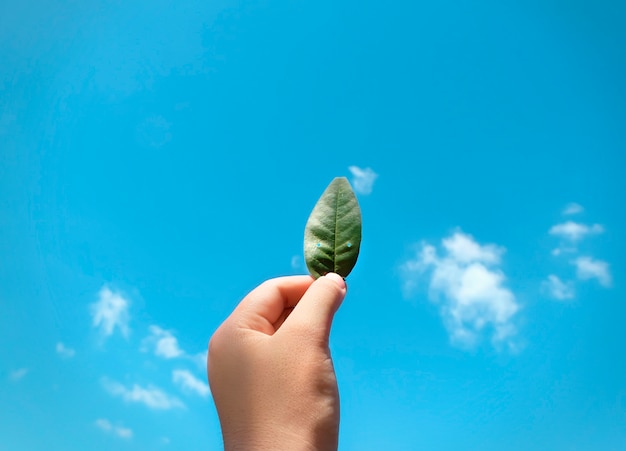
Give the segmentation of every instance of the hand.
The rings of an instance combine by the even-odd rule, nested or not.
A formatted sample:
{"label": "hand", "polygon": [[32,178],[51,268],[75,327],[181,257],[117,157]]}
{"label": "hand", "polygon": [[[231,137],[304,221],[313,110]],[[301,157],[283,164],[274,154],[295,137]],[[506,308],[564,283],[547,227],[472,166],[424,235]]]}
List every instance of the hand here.
{"label": "hand", "polygon": [[343,300],[347,289],[342,276],[332,273],[315,280],[309,276],[291,276],[272,279],[263,283],[247,295],[214,334],[209,343],[208,366],[209,381],[221,424],[225,450],[337,450],[339,423],[339,394],[328,343],[333,316]]}

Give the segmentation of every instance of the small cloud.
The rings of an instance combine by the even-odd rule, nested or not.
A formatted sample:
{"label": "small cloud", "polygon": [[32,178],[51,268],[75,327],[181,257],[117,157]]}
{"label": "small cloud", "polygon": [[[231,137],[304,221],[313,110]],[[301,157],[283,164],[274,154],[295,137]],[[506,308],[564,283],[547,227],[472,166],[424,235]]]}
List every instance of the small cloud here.
{"label": "small cloud", "polygon": [[153,351],[156,356],[167,359],[172,359],[176,358],[189,360],[195,364],[200,369],[206,371],[208,351],[207,350],[194,354],[189,354],[180,348],[178,341],[171,331],[167,330],[152,324],[149,328],[150,332],[149,336],[143,339],[140,350],[143,352]]}
{"label": "small cloud", "polygon": [[56,343],[56,351],[61,357],[66,358],[70,358],[74,357],[75,353],[75,350],[67,347],[61,342]]}
{"label": "small cloud", "polygon": [[297,271],[301,270],[303,267],[303,261],[301,256],[299,255],[295,255],[291,257],[290,265],[292,269],[292,270]]}
{"label": "small cloud", "polygon": [[603,226],[599,224],[596,224],[589,226],[571,221],[567,221],[567,222],[555,225],[549,230],[549,234],[555,235],[572,242],[576,242],[588,235],[600,234],[604,232]]}
{"label": "small cloud", "polygon": [[104,286],[99,293],[99,298],[97,302],[91,305],[91,313],[93,318],[92,323],[94,327],[99,328],[103,336],[107,337],[113,334],[115,328],[118,328],[122,334],[126,337],[129,331],[128,327],[129,317],[128,309],[129,305],[129,301],[123,297],[120,293],[111,291],[108,287]]}
{"label": "small cloud", "polygon": [[110,431],[112,429],[112,425],[111,424],[108,420],[104,419],[98,419],[95,421],[95,425],[102,430],[106,431]]}
{"label": "small cloud", "polygon": [[370,167],[363,169],[356,166],[351,166],[347,169],[349,169],[353,176],[352,180],[352,184],[356,192],[360,194],[367,195],[371,193],[373,188],[373,184],[378,176]]}
{"label": "small cloud", "polygon": [[561,281],[559,277],[555,275],[549,275],[547,280],[543,282],[543,287],[548,293],[552,297],[559,300],[565,300],[574,298],[575,294],[574,286],[572,282],[565,282]]}
{"label": "small cloud", "polygon": [[570,254],[578,252],[578,249],[575,247],[560,247],[552,250],[551,253],[552,255],[557,257],[563,254],[570,253]]}
{"label": "small cloud", "polygon": [[576,203],[570,203],[563,209],[562,214],[565,215],[573,215],[581,213],[584,211],[584,208],[580,205]]}
{"label": "small cloud", "polygon": [[119,426],[114,426],[109,420],[105,419],[97,419],[94,424],[100,429],[108,433],[111,433],[121,438],[128,439],[132,438],[133,434],[132,429]]}
{"label": "small cloud", "polygon": [[160,443],[165,446],[169,445],[171,442],[171,440],[167,437],[163,437],[160,439]]}
{"label": "small cloud", "polygon": [[610,287],[612,283],[612,279],[609,268],[609,264],[604,261],[594,259],[586,256],[577,258],[573,263],[576,267],[577,273],[577,277],[582,280],[597,279],[602,286],[606,287]]}
{"label": "small cloud", "polygon": [[176,337],[169,331],[161,328],[155,325],[149,327],[151,335],[143,340],[142,350],[146,350],[149,348],[154,348],[154,354],[162,358],[171,359],[184,355],[184,351],[180,349]]}
{"label": "small cloud", "polygon": [[137,384],[133,384],[132,388],[128,388],[117,382],[104,379],[102,382],[104,387],[111,395],[122,398],[126,402],[143,404],[151,409],[158,410],[168,410],[176,408],[185,408],[184,404],[177,398],[166,393],[160,389],[152,386],[146,387],[142,387]]}
{"label": "small cloud", "polygon": [[173,371],[172,376],[173,382],[186,391],[190,391],[202,397],[206,397],[210,395],[210,389],[207,383],[197,378],[190,372],[186,370],[179,369]]}
{"label": "small cloud", "polygon": [[511,340],[517,332],[513,320],[520,307],[514,295],[505,285],[506,277],[498,266],[505,249],[492,244],[481,245],[471,236],[459,231],[441,241],[446,255],[439,256],[436,247],[424,243],[416,257],[405,262],[402,268],[406,283],[405,287],[412,288],[416,285],[416,280],[429,271],[429,291],[431,299],[440,306],[440,311],[453,343],[466,347],[473,347],[483,333],[491,332],[491,338],[494,345],[506,343],[513,347]]}
{"label": "small cloud", "polygon": [[119,427],[115,427],[115,431],[118,436],[122,438],[132,438],[133,433],[131,429],[129,428]]}
{"label": "small cloud", "polygon": [[20,380],[26,376],[29,371],[27,368],[22,368],[11,371],[9,375],[9,379],[16,382]]}
{"label": "small cloud", "polygon": [[207,365],[208,354],[208,350],[206,350],[190,357],[195,364],[202,370],[206,371]]}

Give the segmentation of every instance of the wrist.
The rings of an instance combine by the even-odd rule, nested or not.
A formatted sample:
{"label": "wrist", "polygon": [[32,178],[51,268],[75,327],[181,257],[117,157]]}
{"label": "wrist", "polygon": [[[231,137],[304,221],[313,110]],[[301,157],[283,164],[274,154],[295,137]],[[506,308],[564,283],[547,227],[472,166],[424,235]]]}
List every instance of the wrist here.
{"label": "wrist", "polygon": [[224,444],[224,451],[337,451],[337,434],[331,434],[330,438],[326,433],[323,437],[316,437],[315,430],[297,431],[286,428],[270,425],[264,428],[262,427],[251,428],[246,431],[233,432],[228,433],[223,430]]}

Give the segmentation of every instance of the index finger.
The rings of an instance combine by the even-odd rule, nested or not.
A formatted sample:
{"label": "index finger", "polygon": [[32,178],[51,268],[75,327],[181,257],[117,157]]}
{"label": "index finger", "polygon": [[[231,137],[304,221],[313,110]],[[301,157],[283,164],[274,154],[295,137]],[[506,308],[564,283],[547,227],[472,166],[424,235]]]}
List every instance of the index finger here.
{"label": "index finger", "polygon": [[270,335],[275,332],[274,326],[285,309],[294,307],[302,297],[314,280],[311,276],[288,276],[271,279],[264,282],[246,295],[230,316],[229,321],[234,321],[238,327],[258,331]]}

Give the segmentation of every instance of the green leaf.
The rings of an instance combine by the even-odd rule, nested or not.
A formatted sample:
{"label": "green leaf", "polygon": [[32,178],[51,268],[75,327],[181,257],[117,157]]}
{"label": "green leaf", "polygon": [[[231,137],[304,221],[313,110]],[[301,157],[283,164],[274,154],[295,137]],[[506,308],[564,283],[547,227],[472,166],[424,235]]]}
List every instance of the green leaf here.
{"label": "green leaf", "polygon": [[356,263],[359,254],[361,239],[361,211],[356,197],[346,177],[337,177],[328,186],[316,204],[306,224],[304,238],[304,256],[307,267],[312,276],[317,278],[331,272],[335,272],[345,278],[351,271]]}

